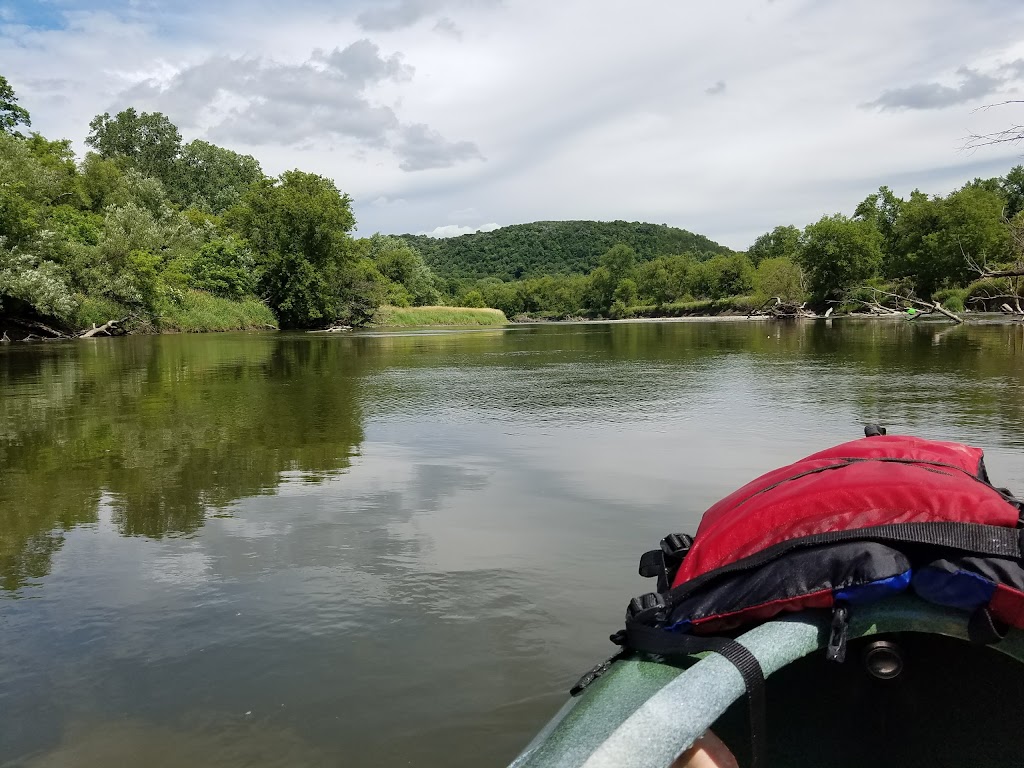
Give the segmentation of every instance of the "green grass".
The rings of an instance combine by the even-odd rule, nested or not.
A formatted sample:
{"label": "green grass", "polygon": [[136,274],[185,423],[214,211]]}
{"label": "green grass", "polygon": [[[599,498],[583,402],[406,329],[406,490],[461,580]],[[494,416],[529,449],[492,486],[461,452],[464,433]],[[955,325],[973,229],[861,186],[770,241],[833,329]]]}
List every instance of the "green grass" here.
{"label": "green grass", "polygon": [[189,290],[178,300],[168,300],[159,306],[155,326],[161,332],[179,332],[183,333],[261,329],[279,325],[270,309],[254,298],[235,300],[218,297],[199,291]]}
{"label": "green grass", "polygon": [[381,306],[373,318],[373,325],[380,327],[433,326],[500,326],[508,323],[507,316],[499,309],[432,306],[410,307],[403,308],[388,306]]}
{"label": "green grass", "polygon": [[660,306],[648,305],[637,305],[626,308],[625,312],[619,315],[620,318],[649,318],[672,317],[707,316],[727,314],[745,314],[756,308],[763,302],[754,297],[744,296],[736,296],[722,299],[703,299],[665,304]]}
{"label": "green grass", "polygon": [[76,328],[83,329],[91,328],[94,324],[98,326],[112,320],[118,320],[131,316],[133,311],[118,303],[103,297],[79,296],[79,306],[71,321],[71,325]]}

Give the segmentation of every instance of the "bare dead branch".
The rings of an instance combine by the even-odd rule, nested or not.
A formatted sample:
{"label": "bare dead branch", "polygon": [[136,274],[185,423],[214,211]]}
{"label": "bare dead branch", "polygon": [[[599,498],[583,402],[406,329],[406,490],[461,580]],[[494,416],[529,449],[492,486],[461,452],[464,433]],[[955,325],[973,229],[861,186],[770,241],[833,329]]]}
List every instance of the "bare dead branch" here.
{"label": "bare dead branch", "polygon": [[98,336],[107,336],[122,335],[127,332],[120,326],[130,318],[127,317],[119,320],[110,320],[101,326],[97,326],[93,323],[93,327],[79,334],[78,338],[94,338]]}
{"label": "bare dead branch", "polygon": [[772,297],[759,307],[748,313],[747,318],[754,316],[765,316],[777,318],[819,318],[817,314],[806,309],[806,302],[799,304],[785,302],[779,297]]}
{"label": "bare dead branch", "polygon": [[[916,307],[921,307],[932,312],[937,312],[947,317],[951,320],[959,324],[964,322],[962,318],[946,309],[938,302],[928,302],[914,297],[897,294],[871,286],[862,286],[861,289],[866,289],[871,290],[876,298],[875,302],[879,307],[883,306],[876,300],[878,295],[886,296],[895,299],[898,307],[900,301]],[[898,313],[890,309],[890,313],[896,314]]]}

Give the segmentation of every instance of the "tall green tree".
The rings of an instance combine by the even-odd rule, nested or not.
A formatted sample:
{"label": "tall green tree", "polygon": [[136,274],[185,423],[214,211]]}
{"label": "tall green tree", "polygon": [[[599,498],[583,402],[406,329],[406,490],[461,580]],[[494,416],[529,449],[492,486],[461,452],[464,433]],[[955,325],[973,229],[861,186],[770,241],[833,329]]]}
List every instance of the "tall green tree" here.
{"label": "tall green tree", "polygon": [[79,182],[86,199],[86,205],[95,212],[99,212],[110,203],[114,192],[118,189],[123,172],[113,160],[106,159],[94,152],[88,152],[81,164]]}
{"label": "tall green tree", "polygon": [[755,267],[766,259],[787,258],[794,259],[799,249],[800,231],[794,226],[777,226],[771,231],[758,237],[748,250],[747,255]]}
{"label": "tall green tree", "polygon": [[13,88],[5,77],[0,74],[0,132],[5,133],[21,138],[22,134],[17,129],[19,125],[27,127],[31,126],[31,120],[29,112],[23,107],[18,104],[18,99]]}
{"label": "tall green tree", "polygon": [[276,179],[259,182],[244,195],[240,204],[228,212],[228,220],[248,241],[258,261],[259,289],[283,325],[291,327],[314,327],[328,323],[338,317],[343,294],[347,289],[346,268],[352,266],[356,256],[348,235],[355,225],[350,196],[341,193],[330,179],[292,169]]}
{"label": "tall green tree", "polygon": [[775,296],[787,303],[801,303],[806,297],[803,274],[798,264],[791,259],[784,257],[769,259],[765,259],[757,266],[754,278],[754,286],[759,298],[764,300]]}
{"label": "tall green tree", "polygon": [[612,282],[617,285],[623,279],[630,278],[633,274],[637,259],[636,251],[628,245],[619,242],[601,256],[600,265],[604,267],[609,271]]}
{"label": "tall green tree", "polygon": [[887,262],[886,277],[912,279],[919,294],[926,296],[945,285],[964,285],[973,277],[965,254],[978,261],[998,261],[1005,258],[1009,241],[1008,231],[1002,222],[1005,200],[1000,192],[983,185],[970,184],[944,198],[936,197],[931,198],[916,190],[902,206],[901,214],[895,225],[893,251]]}
{"label": "tall green tree", "polygon": [[168,190],[173,199],[187,207],[191,206],[210,213],[219,214],[236,204],[247,190],[265,177],[258,161],[250,155],[243,155],[201,140],[194,140],[184,145],[175,163],[175,171]]}
{"label": "tall green tree", "polygon": [[373,260],[381,274],[394,283],[402,287],[408,296],[407,302],[419,306],[437,304],[440,298],[434,275],[424,261],[420,253],[403,239],[376,234],[366,241],[369,258]]}
{"label": "tall green tree", "polygon": [[643,264],[637,269],[637,282],[640,295],[652,303],[659,306],[668,303],[677,297],[677,292],[673,283],[671,257],[660,256]]}
{"label": "tall green tree", "polygon": [[820,301],[839,298],[848,289],[876,275],[882,260],[882,237],[874,223],[859,219],[851,219],[840,214],[825,216],[816,223],[807,226],[803,232],[799,260],[808,280],[808,287],[814,298]]}
{"label": "tall green tree", "polygon": [[1009,171],[1001,181],[1001,189],[1006,199],[1006,207],[1005,216],[1007,220],[1012,219],[1024,209],[1024,166],[1018,165]]}
{"label": "tall green tree", "polygon": [[[882,236],[883,240],[883,260],[888,262],[888,258],[896,249],[896,227],[905,202],[896,196],[889,187],[882,185],[877,192],[867,196],[855,209],[854,217],[874,224]],[[888,269],[888,263],[885,263],[882,270]]]}
{"label": "tall green tree", "polygon": [[111,117],[108,112],[97,116],[89,123],[90,133],[84,142],[104,158],[116,160],[125,166],[136,169],[145,175],[155,177],[168,186],[174,183],[176,174],[176,163],[181,152],[181,136],[176,126],[162,113],[139,113],[133,108],[128,108]]}

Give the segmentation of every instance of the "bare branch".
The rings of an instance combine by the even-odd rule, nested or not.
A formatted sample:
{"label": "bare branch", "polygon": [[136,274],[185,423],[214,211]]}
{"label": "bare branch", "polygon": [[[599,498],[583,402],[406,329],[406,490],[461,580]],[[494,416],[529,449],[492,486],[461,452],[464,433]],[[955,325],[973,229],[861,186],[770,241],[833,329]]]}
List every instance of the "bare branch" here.
{"label": "bare branch", "polygon": [[126,317],[119,320],[110,320],[100,327],[93,324],[92,328],[83,332],[78,335],[79,338],[94,338],[98,336],[105,336],[122,335],[127,332],[121,326],[130,318]]}
{"label": "bare branch", "polygon": [[789,302],[783,302],[780,297],[771,297],[762,305],[750,311],[747,316],[748,320],[751,316],[767,316],[777,318],[816,318],[821,317],[813,312],[806,309],[806,302],[799,305]]}
{"label": "bare branch", "polygon": [[[861,286],[861,289],[866,289],[871,291],[876,298],[874,304],[885,309],[889,309],[882,306],[877,300],[878,295],[886,296],[895,299],[898,307],[900,302],[903,302],[918,307],[924,308],[933,312],[937,312],[947,317],[958,324],[964,322],[962,318],[946,309],[938,302],[929,302],[910,296],[905,296],[887,291],[871,286]],[[898,314],[893,310],[888,311],[894,314]]]}

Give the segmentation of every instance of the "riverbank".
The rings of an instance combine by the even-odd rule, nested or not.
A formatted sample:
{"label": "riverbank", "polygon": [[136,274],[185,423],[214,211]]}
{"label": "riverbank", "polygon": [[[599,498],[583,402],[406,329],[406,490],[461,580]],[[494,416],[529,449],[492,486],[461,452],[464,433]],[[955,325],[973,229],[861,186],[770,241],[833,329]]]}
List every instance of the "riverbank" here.
{"label": "riverbank", "polygon": [[156,331],[166,333],[185,333],[218,332],[264,329],[277,329],[278,323],[273,313],[266,305],[254,298],[233,300],[217,297],[197,291],[189,291],[181,300],[161,307],[159,316],[155,319]]}
{"label": "riverbank", "polygon": [[278,329],[278,323],[272,311],[254,296],[236,300],[219,297],[197,290],[187,290],[173,297],[164,297],[149,311],[140,311],[103,298],[83,297],[71,321],[62,322],[53,318],[36,316],[27,306],[21,313],[18,306],[6,308],[10,314],[0,316],[0,341],[42,340],[78,337],[90,329],[109,327],[110,332],[103,331],[97,335],[222,332]]}
{"label": "riverbank", "polygon": [[670,303],[659,305],[638,305],[619,308],[608,317],[598,317],[578,314],[562,315],[552,313],[536,312],[524,313],[514,316],[513,323],[559,322],[578,322],[590,320],[633,320],[643,319],[652,320],[682,318],[690,318],[745,317],[763,303],[754,297],[744,296],[735,296],[722,299],[707,299]]}
{"label": "riverbank", "polygon": [[491,327],[506,325],[510,322],[504,313],[499,309],[437,306],[403,307],[383,306],[377,310],[371,323],[372,327],[382,328],[428,326],[468,326]]}

